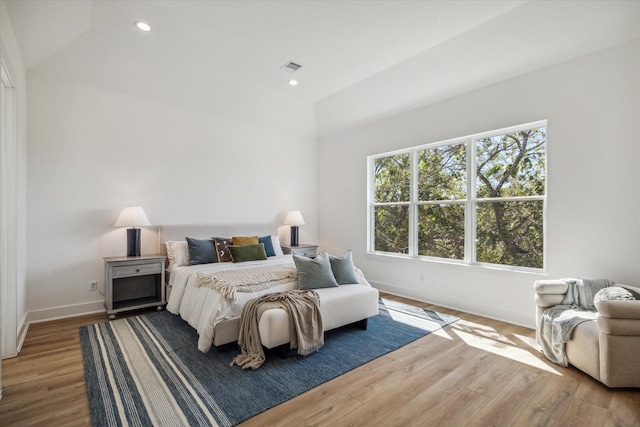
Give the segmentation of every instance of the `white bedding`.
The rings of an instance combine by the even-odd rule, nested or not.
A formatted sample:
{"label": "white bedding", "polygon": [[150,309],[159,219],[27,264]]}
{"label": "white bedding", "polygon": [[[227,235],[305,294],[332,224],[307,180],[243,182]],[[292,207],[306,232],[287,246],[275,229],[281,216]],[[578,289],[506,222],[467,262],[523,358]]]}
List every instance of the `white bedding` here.
{"label": "white bedding", "polygon": [[218,292],[205,286],[199,287],[194,286],[196,272],[213,273],[218,271],[254,267],[261,265],[293,264],[292,255],[284,255],[280,256],[270,257],[265,261],[253,261],[238,263],[229,262],[175,267],[171,269],[169,283],[172,287],[166,310],[178,314],[193,327],[197,330],[199,335],[198,344],[198,349],[203,352],[208,352],[213,342],[215,325],[224,320],[240,316],[244,305],[247,301],[263,294],[295,289],[296,281],[291,282],[261,291],[249,293],[238,292],[236,300],[232,301],[224,297]]}

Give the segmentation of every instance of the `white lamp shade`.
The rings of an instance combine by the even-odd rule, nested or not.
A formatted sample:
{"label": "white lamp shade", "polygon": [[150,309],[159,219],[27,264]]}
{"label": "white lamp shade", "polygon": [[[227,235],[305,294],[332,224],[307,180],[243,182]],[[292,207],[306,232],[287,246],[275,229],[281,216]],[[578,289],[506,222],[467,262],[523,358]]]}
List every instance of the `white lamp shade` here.
{"label": "white lamp shade", "polygon": [[142,227],[151,225],[142,207],[125,207],[120,214],[115,223],[113,227]]}
{"label": "white lamp shade", "polygon": [[288,212],[285,218],[284,224],[287,225],[291,225],[295,226],[304,225],[305,223],[300,211],[292,211]]}

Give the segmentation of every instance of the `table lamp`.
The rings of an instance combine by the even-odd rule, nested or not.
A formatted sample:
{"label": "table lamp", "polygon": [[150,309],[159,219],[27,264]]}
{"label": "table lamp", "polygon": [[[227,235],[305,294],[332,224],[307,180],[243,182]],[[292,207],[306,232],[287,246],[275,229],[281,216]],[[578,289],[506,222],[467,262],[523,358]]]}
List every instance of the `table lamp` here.
{"label": "table lamp", "polygon": [[127,229],[127,256],[140,256],[141,239],[140,236],[141,229],[135,227],[142,227],[151,225],[142,207],[124,207],[114,225],[114,227],[132,227],[132,228]]}
{"label": "table lamp", "polygon": [[291,246],[298,246],[298,225],[304,225],[305,223],[300,211],[291,211],[286,214],[284,225],[291,225]]}

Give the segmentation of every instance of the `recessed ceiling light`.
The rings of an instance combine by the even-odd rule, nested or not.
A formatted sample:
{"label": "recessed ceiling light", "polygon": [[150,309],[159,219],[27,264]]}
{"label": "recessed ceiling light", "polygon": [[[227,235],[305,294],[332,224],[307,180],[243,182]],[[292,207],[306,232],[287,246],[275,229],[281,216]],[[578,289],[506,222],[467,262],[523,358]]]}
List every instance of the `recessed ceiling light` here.
{"label": "recessed ceiling light", "polygon": [[140,21],[135,21],[134,23],[137,28],[142,31],[147,32],[151,31],[151,29],[150,25],[144,22]]}
{"label": "recessed ceiling light", "polygon": [[289,85],[294,86],[298,85],[298,81],[296,80],[292,80],[294,79],[288,81]]}

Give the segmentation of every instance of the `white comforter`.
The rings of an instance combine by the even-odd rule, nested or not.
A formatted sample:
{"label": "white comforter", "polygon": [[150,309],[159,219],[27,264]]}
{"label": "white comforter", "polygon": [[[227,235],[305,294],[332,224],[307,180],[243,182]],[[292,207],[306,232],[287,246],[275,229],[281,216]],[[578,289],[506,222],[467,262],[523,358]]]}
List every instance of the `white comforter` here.
{"label": "white comforter", "polygon": [[174,314],[178,314],[193,327],[197,330],[199,335],[198,349],[203,352],[208,352],[213,342],[215,326],[223,320],[240,316],[244,305],[249,300],[263,294],[295,289],[296,281],[291,282],[261,291],[249,293],[238,292],[236,300],[229,300],[213,289],[204,286],[200,287],[194,287],[196,272],[213,273],[218,271],[251,267],[262,265],[293,264],[292,255],[269,257],[267,261],[254,261],[239,263],[218,263],[176,267],[171,270],[169,282],[172,286],[167,306],[167,310]]}

